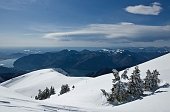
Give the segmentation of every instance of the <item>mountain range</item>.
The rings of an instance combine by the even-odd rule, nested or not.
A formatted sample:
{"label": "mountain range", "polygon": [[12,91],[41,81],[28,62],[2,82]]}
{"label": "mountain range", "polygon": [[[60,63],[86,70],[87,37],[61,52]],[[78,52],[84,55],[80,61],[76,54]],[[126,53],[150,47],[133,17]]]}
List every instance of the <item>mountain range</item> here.
{"label": "mountain range", "polygon": [[163,55],[169,52],[167,51],[146,51],[141,50],[143,51],[137,50],[139,51],[134,51],[118,49],[114,50],[110,49],[104,49],[95,51],[85,50],[80,51],[72,50],[66,50],[68,49],[56,52],[49,52],[41,54],[31,54],[20,58],[14,62],[14,68],[18,70],[28,71],[29,72],[35,70],[50,68],[58,68],[62,69],[67,72],[70,76],[91,76],[93,77],[108,73],[110,73],[113,68],[119,70],[119,71],[144,62]]}

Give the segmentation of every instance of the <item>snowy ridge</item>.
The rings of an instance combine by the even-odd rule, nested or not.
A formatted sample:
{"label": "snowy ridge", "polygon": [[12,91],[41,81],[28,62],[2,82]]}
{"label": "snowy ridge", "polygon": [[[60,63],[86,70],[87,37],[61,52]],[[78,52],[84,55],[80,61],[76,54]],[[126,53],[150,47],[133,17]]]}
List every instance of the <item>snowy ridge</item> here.
{"label": "snowy ridge", "polygon": [[[51,69],[43,69],[45,70],[41,70],[29,73],[25,75],[10,80],[1,84],[1,85],[27,96],[31,97],[32,96],[37,95],[38,88],[39,89],[45,89],[45,87],[47,87],[54,86],[57,94],[51,96],[50,98],[43,101],[39,101],[39,102],[54,106],[55,107],[61,106],[72,107],[77,107],[77,111],[79,111],[83,109],[90,112],[94,111],[97,112],[153,112],[169,112],[170,110],[169,103],[170,105],[170,88],[161,88],[157,90],[154,94],[132,102],[117,106],[113,106],[113,105],[107,103],[106,99],[102,94],[101,90],[99,89],[104,89],[109,92],[112,87],[112,83],[113,75],[112,73],[100,76],[95,78],[75,77],[68,77],[61,74]],[[161,83],[165,83],[166,82],[170,83],[170,54],[166,54],[166,55],[160,57],[144,63],[139,65],[139,69],[141,70],[141,77],[145,77],[146,76],[146,72],[149,68],[152,72],[152,70],[156,69],[162,74],[158,77],[161,79]],[[59,91],[62,84],[67,84],[71,86],[73,85],[76,87],[73,89],[71,89],[71,91],[62,95],[58,96]],[[135,67],[131,67],[128,72],[129,76],[131,74],[134,68]],[[123,72],[121,70],[120,74]],[[69,110],[64,110],[67,111]]]}
{"label": "snowy ridge", "polygon": [[4,86],[16,91],[22,94],[30,97],[34,97],[38,94],[38,90],[40,89],[44,90],[46,87],[50,88],[52,86],[56,87],[54,88],[59,90],[62,84],[66,84],[73,85],[73,84],[86,79],[90,79],[89,78],[83,77],[69,77],[62,74],[52,69],[42,69],[44,70],[39,70],[23,75],[9,80],[5,82],[1,83],[1,86]]}

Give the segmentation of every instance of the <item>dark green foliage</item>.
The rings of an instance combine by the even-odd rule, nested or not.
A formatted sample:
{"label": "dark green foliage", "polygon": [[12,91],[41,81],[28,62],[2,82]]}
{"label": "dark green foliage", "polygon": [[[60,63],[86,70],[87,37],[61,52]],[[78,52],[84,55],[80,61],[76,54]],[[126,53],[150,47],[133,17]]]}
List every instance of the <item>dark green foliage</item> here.
{"label": "dark green foliage", "polygon": [[46,89],[43,91],[42,92],[40,88],[39,91],[38,96],[35,96],[35,99],[38,100],[43,100],[48,98],[52,95],[55,94],[55,90],[54,87],[51,86],[50,90],[47,86]]}
{"label": "dark green foliage", "polygon": [[51,95],[55,94],[55,90],[54,87],[51,86],[50,91],[50,95]]}
{"label": "dark green foliage", "polygon": [[60,95],[61,95],[70,91],[70,89],[67,83],[66,85],[62,85],[61,88]]}

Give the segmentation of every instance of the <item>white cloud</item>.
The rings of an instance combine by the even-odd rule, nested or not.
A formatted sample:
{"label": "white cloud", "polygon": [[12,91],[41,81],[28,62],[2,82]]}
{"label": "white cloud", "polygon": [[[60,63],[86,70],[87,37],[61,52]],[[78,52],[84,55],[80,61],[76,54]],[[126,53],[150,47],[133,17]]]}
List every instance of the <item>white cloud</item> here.
{"label": "white cloud", "polygon": [[160,3],[156,2],[153,3],[149,6],[142,5],[130,6],[126,7],[125,10],[130,13],[136,14],[149,15],[159,15],[160,11],[161,13],[162,8]]}
{"label": "white cloud", "polygon": [[114,24],[93,24],[86,26],[82,28],[82,27],[78,29],[70,31],[64,32],[60,32],[46,33],[43,37],[43,38],[54,39],[61,41],[77,41],[81,40],[86,41],[98,41],[115,42],[119,41],[120,42],[151,42],[159,40],[170,40],[170,25],[160,26],[155,26],[141,25],[137,25],[132,23],[122,22],[124,23]]}
{"label": "white cloud", "polygon": [[160,6],[161,4],[157,2],[155,2],[151,4],[156,5]]}
{"label": "white cloud", "polygon": [[144,47],[149,46],[170,46],[170,25],[157,26],[147,25],[138,25],[133,23],[123,22],[122,23],[112,24],[92,24],[85,26],[77,27],[73,27],[66,30],[56,30],[55,32],[53,29],[51,33],[42,31],[42,33],[38,31],[36,32],[29,33],[29,32],[22,34],[15,35],[10,33],[5,34],[0,34],[0,47],[8,46],[15,46],[19,47],[24,46],[49,46],[53,46],[74,47],[113,47],[113,46],[117,47],[122,46],[124,47],[129,46],[133,47],[140,46]]}

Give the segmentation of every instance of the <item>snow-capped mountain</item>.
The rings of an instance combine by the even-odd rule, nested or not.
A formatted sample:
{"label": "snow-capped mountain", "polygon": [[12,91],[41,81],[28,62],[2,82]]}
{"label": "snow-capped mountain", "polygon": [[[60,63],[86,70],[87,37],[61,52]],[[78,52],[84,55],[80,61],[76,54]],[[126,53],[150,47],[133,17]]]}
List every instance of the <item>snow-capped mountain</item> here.
{"label": "snow-capped mountain", "polygon": [[[21,99],[23,100],[28,98],[25,96],[34,97],[38,94],[38,89],[43,89],[46,87],[54,86],[55,90],[56,90],[56,94],[51,96],[50,98],[42,101],[37,101],[30,98],[28,100],[34,101],[47,106],[41,107],[36,107],[41,109],[45,107],[51,107],[49,106],[55,107],[54,109],[58,108],[57,112],[58,111],[69,111],[73,111],[106,112],[113,112],[111,111],[120,112],[169,112],[170,110],[169,103],[170,105],[170,88],[161,88],[157,90],[154,94],[132,102],[117,106],[114,106],[108,103],[106,99],[103,95],[100,89],[104,89],[109,92],[112,87],[112,83],[113,75],[112,73],[100,76],[95,78],[81,77],[71,77],[65,76],[57,72],[52,69],[45,69],[29,73],[7,81],[1,84],[2,87],[0,89],[5,90],[15,91],[14,94],[19,94],[26,95]],[[141,77],[145,77],[148,69],[152,70],[157,69],[160,73],[161,84],[164,84],[165,82],[170,83],[170,65],[169,67],[170,61],[170,53],[160,57],[149,61],[142,64],[138,65],[141,72]],[[76,87],[73,89],[71,91],[62,95],[58,95],[60,88],[62,84],[67,84],[70,86],[74,85]],[[3,102],[0,101],[0,106],[8,112],[10,108],[5,107]],[[130,67],[128,73],[130,76],[133,71],[134,67]],[[3,98],[4,93],[0,93],[0,98]],[[12,93],[5,96],[7,97],[12,97]],[[2,101],[8,101],[8,99],[3,99]],[[63,106],[68,109],[63,110]],[[30,109],[25,108],[26,112]],[[32,110],[33,112],[37,112],[37,110]],[[19,108],[18,108],[17,112],[20,111]],[[36,106],[33,104],[33,108]],[[123,72],[121,70],[120,74]],[[32,104],[27,104],[31,106]],[[17,100],[12,99],[15,101]],[[20,105],[22,104],[17,104]],[[55,110],[50,110],[53,111]]]}
{"label": "snow-capped mountain", "polygon": [[99,52],[107,52],[117,54],[118,53],[122,53],[126,51],[122,49],[115,49],[117,50],[109,49],[101,49],[103,50],[99,50]]}

